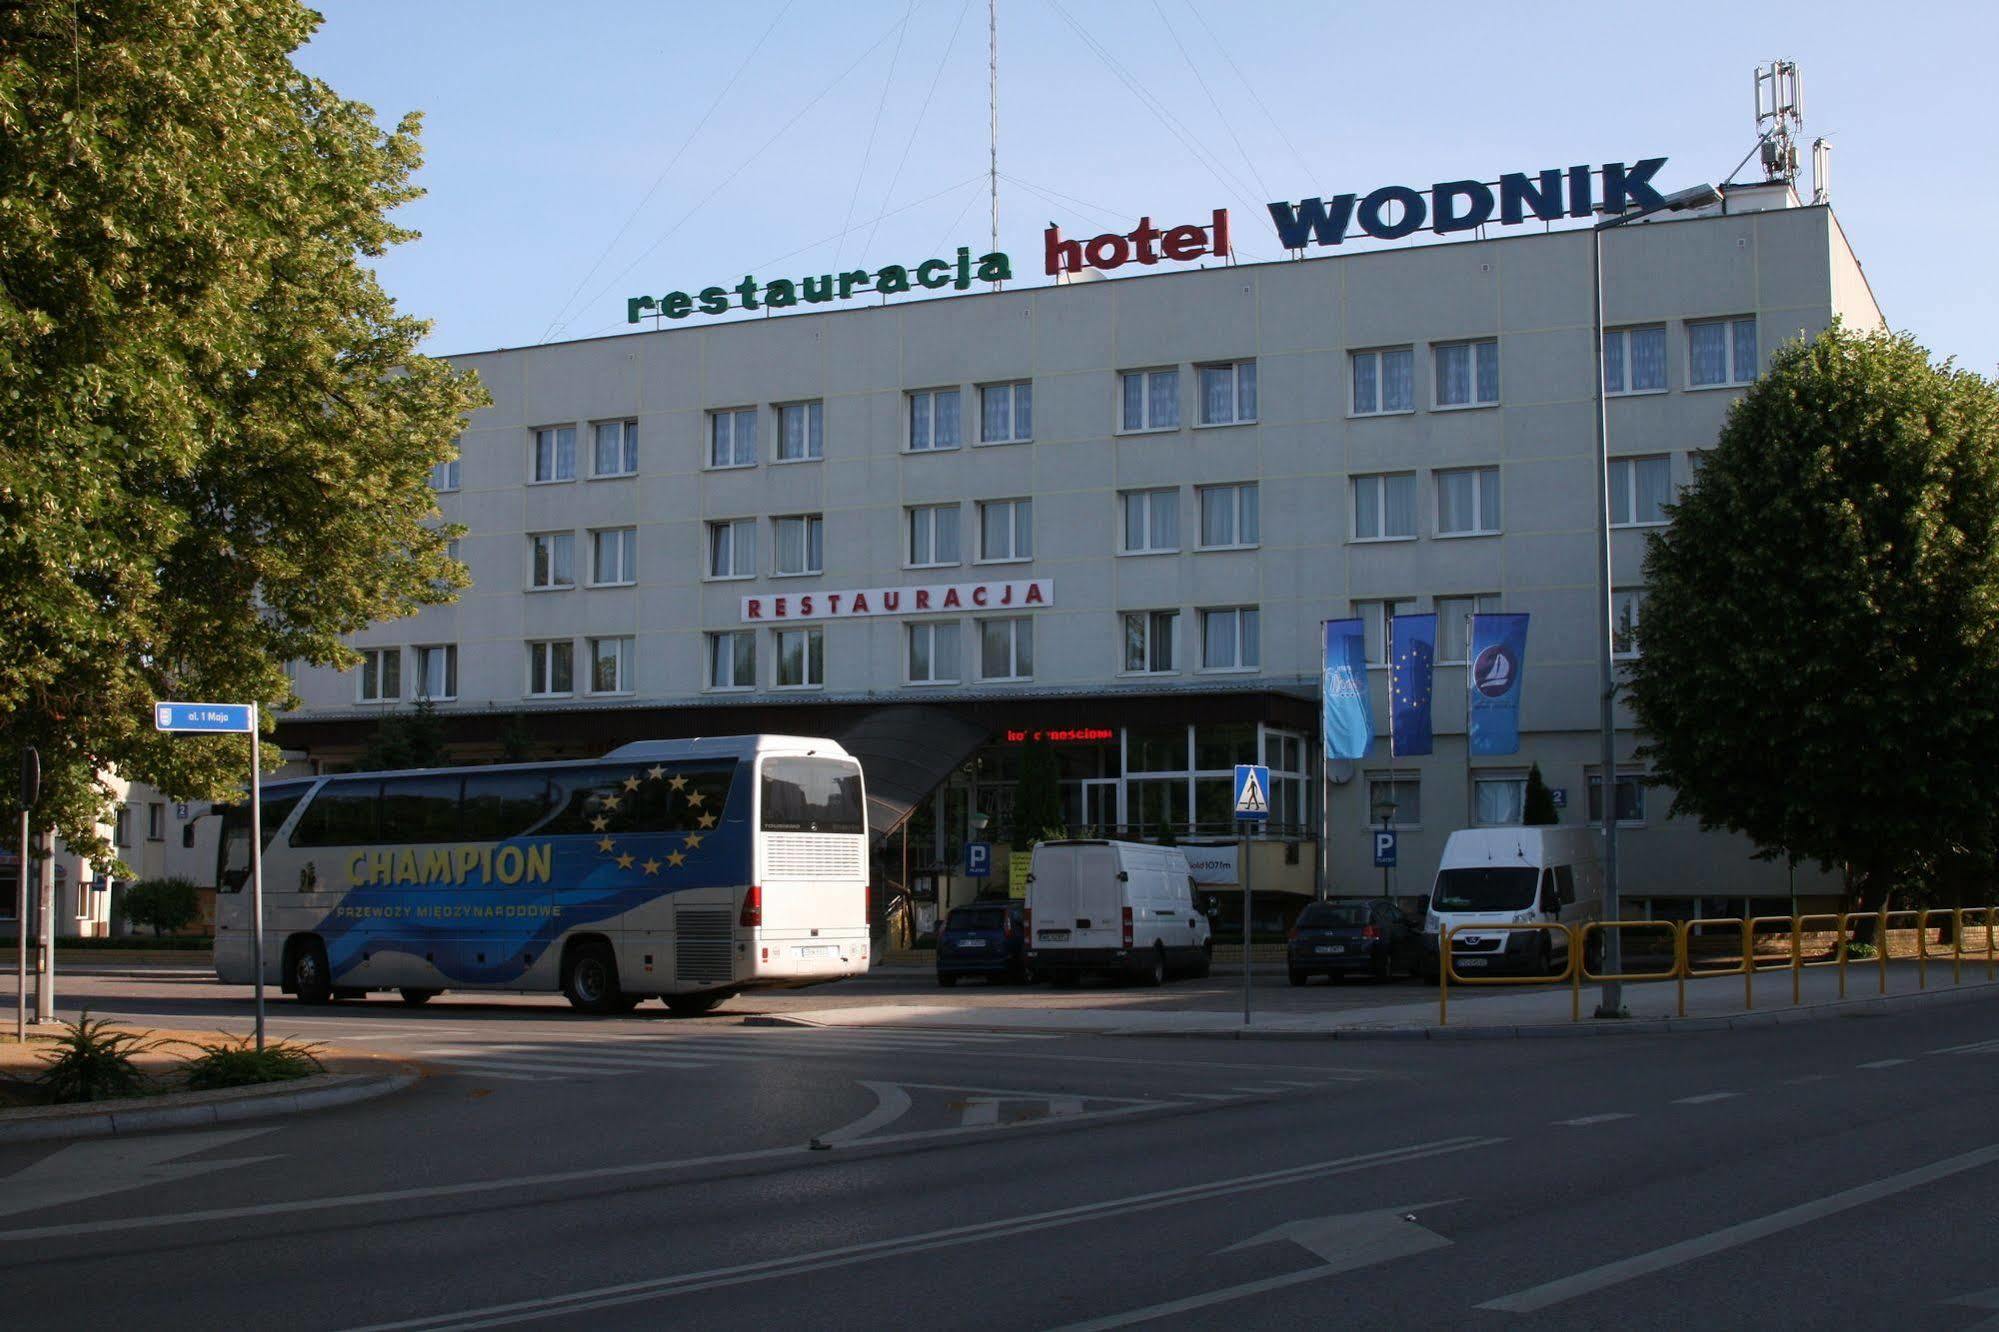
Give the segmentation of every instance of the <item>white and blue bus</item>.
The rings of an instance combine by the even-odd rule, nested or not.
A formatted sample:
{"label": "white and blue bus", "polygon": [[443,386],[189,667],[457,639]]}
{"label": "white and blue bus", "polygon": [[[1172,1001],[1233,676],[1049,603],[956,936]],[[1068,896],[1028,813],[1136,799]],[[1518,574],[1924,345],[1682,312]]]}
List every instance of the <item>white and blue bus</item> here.
{"label": "white and blue bus", "polygon": [[[264,785],[265,979],[309,1004],[390,989],[416,1005],[444,990],[561,991],[577,1009],[595,1013],[628,1012],[646,997],[660,996],[677,1015],[699,1014],[742,990],[812,984],[867,972],[868,829],[860,764],[829,739],[759,735],[627,744],[596,760],[338,775]],[[220,980],[247,985],[253,980],[248,807],[225,809],[219,847],[215,964]]]}

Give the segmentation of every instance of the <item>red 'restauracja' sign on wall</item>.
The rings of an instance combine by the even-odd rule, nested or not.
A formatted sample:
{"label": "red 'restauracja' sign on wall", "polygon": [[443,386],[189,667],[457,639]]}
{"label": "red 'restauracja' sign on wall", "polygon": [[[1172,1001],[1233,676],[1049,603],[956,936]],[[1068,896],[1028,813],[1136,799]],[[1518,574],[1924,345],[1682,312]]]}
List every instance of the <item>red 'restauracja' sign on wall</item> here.
{"label": "red 'restauracja' sign on wall", "polygon": [[942,585],[924,585],[778,595],[743,596],[741,618],[744,623],[820,620],[888,615],[937,614],[965,611],[1034,610],[1053,605],[1053,579]]}

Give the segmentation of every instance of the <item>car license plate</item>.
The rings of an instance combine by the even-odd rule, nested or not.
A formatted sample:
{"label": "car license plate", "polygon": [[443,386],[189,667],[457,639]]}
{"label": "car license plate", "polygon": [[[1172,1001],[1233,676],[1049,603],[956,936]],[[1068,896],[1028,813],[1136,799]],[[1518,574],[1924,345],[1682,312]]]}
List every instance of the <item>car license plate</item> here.
{"label": "car license plate", "polygon": [[838,955],[839,950],[838,945],[810,945],[797,947],[796,952],[798,956],[808,957]]}
{"label": "car license plate", "polygon": [[1070,937],[1070,931],[1065,928],[1038,931],[1038,939],[1045,941],[1067,941]]}
{"label": "car license plate", "polygon": [[1344,945],[1320,945],[1316,947],[1316,952],[1323,954],[1335,954],[1344,953],[1346,950]]}
{"label": "car license plate", "polygon": [[959,940],[957,946],[961,949],[982,949],[988,946],[988,940],[976,938],[972,939]]}
{"label": "car license plate", "polygon": [[1453,958],[1453,966],[1460,968],[1472,968],[1485,967],[1491,959],[1485,958]]}

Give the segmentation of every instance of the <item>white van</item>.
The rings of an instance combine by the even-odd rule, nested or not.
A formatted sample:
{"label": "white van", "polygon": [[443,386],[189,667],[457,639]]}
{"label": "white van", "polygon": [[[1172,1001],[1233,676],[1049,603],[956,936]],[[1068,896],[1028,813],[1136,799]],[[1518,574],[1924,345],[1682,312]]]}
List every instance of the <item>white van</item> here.
{"label": "white van", "polygon": [[[1600,835],[1586,828],[1534,826],[1462,829],[1451,833],[1443,851],[1423,924],[1422,971],[1426,980],[1437,980],[1441,931],[1456,927],[1483,924],[1559,923],[1574,926],[1600,917],[1603,876],[1599,855]],[[1451,940],[1454,970],[1461,976],[1482,972],[1557,973],[1567,967],[1568,935],[1562,931],[1500,930],[1486,934],[1462,929]],[[1590,960],[1594,961],[1601,943],[1592,939]]]}
{"label": "white van", "polygon": [[1176,848],[1117,841],[1082,840],[1045,842],[1034,847],[1027,889],[1028,968],[1037,975],[1069,982],[1089,971],[1137,976],[1156,986],[1175,974],[1204,977],[1210,969],[1211,941],[1207,918],[1195,908],[1191,876],[1184,853]]}

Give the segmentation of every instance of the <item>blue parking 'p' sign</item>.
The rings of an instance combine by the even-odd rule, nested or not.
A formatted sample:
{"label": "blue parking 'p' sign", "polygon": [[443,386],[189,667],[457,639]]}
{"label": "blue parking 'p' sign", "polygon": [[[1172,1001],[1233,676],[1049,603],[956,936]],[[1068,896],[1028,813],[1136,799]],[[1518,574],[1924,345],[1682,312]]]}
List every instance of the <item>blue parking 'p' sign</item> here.
{"label": "blue parking 'p' sign", "polygon": [[991,876],[991,844],[987,842],[968,842],[965,847],[966,876],[980,878]]}
{"label": "blue parking 'p' sign", "polygon": [[1378,868],[1393,868],[1397,866],[1398,834],[1393,830],[1378,830],[1373,833],[1373,865]]}

